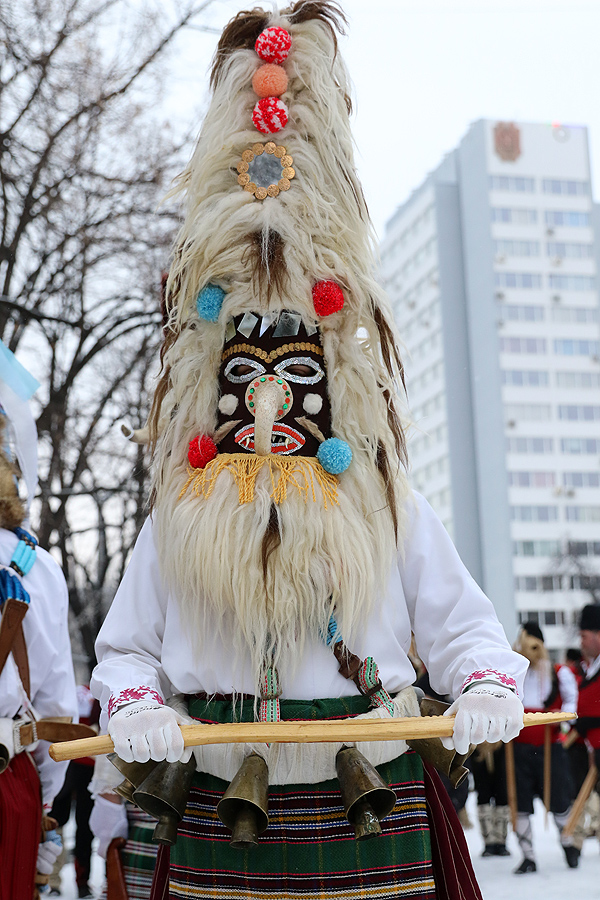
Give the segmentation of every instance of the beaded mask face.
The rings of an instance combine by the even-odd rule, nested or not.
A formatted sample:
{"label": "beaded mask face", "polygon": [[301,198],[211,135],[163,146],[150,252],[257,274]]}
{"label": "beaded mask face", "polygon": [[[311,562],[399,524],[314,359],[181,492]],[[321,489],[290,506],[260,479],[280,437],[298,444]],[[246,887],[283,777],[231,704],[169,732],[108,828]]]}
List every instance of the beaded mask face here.
{"label": "beaded mask face", "polygon": [[277,316],[246,313],[231,320],[228,326],[219,375],[220,391],[218,429],[230,424],[230,430],[220,442],[220,452],[256,454],[262,456],[270,454],[316,456],[321,441],[331,436],[330,409],[323,353],[317,328],[304,325],[300,315],[285,310]]}

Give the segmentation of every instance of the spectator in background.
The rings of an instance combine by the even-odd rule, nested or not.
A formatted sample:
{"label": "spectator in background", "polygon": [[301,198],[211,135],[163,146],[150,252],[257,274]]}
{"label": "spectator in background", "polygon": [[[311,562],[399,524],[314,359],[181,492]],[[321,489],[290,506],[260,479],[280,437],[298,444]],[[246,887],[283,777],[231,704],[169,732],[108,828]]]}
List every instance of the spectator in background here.
{"label": "spectator in background", "polygon": [[23,480],[30,500],[37,486],[37,434],[27,400],[38,385],[0,342],[0,607],[2,614],[0,626],[0,900],[32,900],[36,883],[45,882],[61,847],[43,836],[52,828],[47,816],[66,775],[66,764],[56,763],[48,756],[48,741],[80,737],[77,726],[47,721],[46,717],[77,717],[77,706],[68,627],[68,594],[64,576],[54,560],[23,527],[27,517],[27,508],[19,496],[18,478]]}
{"label": "spectator in background", "polygon": [[[89,884],[93,835],[90,829],[89,821],[93,806],[93,801],[88,788],[94,772],[94,759],[89,757],[72,761],[69,765],[64,785],[54,801],[51,814],[61,829],[68,822],[74,806],[76,827],[74,857],[76,881],[79,898],[89,898],[93,897]],[[100,714],[100,706],[91,693],[87,685],[78,685],[77,690],[77,697],[80,722],[97,727]],[[51,894],[60,895],[60,859],[50,880]]]}

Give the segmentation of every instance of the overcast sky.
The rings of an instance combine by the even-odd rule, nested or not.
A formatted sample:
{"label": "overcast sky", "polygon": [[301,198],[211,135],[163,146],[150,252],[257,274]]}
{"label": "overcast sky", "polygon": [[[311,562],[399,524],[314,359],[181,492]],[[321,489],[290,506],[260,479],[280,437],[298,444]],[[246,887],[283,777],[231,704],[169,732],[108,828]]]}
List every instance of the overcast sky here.
{"label": "overcast sky", "polygon": [[[341,0],[349,19],[348,36],[342,40],[342,50],[354,84],[356,105],[353,125],[357,148],[357,164],[376,229],[382,237],[386,221],[443,156],[456,145],[472,121],[483,118],[589,125],[593,179],[596,184],[600,177],[600,0],[371,0]],[[206,72],[218,36],[189,30],[178,57],[176,88],[168,99],[172,115],[192,123],[205,104],[208,90]],[[210,24],[220,29],[238,10],[262,4],[257,0],[218,0],[208,13]]]}

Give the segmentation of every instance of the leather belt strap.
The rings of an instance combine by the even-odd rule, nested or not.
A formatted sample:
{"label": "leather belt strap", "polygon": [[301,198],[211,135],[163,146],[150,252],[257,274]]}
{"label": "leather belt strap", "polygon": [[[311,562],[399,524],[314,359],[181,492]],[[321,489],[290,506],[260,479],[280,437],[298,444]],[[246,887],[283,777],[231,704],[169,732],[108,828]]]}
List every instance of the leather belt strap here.
{"label": "leather belt strap", "polygon": [[22,624],[26,613],[29,608],[29,604],[11,597],[5,601],[0,622],[0,673],[2,672],[9,654],[12,650],[21,681],[28,697],[30,696],[30,680],[28,659]]}
{"label": "leather belt strap", "polygon": [[21,746],[26,747],[38,739],[56,742],[82,739],[96,736],[96,731],[89,726],[58,721],[49,718],[23,723],[19,729]]}

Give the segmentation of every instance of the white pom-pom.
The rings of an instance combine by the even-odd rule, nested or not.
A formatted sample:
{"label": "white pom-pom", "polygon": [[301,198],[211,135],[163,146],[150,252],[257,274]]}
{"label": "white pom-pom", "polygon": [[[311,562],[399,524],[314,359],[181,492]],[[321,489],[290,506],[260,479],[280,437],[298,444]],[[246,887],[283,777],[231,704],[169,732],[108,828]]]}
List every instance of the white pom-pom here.
{"label": "white pom-pom", "polygon": [[224,415],[232,415],[235,411],[238,405],[238,398],[232,394],[225,394],[220,399],[218,405],[220,412]]}
{"label": "white pom-pom", "polygon": [[323,402],[322,398],[319,394],[309,393],[305,397],[303,403],[303,408],[308,414],[315,415],[321,411]]}

